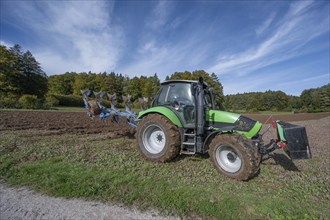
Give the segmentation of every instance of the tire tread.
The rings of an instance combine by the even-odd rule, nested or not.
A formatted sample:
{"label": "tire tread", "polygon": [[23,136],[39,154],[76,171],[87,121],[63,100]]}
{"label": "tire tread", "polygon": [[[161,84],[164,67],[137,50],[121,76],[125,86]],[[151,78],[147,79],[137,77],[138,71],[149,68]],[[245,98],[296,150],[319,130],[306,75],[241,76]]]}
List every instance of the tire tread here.
{"label": "tire tread", "polygon": [[[139,145],[138,149],[141,154],[145,159],[153,161],[162,162],[168,162],[172,160],[179,154],[180,148],[180,135],[178,127],[173,124],[168,118],[162,115],[158,114],[150,114],[145,117],[142,120],[139,124],[137,129],[136,136]],[[144,148],[142,140],[143,129],[144,129],[149,125],[153,123],[161,126],[164,128],[164,132],[167,138],[167,142],[165,148],[165,152],[158,157],[149,153],[144,150]]]}
{"label": "tire tread", "polygon": [[[210,158],[214,166],[217,170],[220,173],[235,179],[238,180],[247,180],[251,178],[259,171],[260,167],[260,159],[261,157],[258,151],[258,148],[254,146],[251,140],[238,133],[231,133],[229,134],[219,134],[213,138],[209,146]],[[243,161],[243,165],[242,170],[235,173],[229,173],[223,170],[218,164],[215,157],[217,147],[222,143],[234,146],[238,150],[239,150],[243,158],[240,159]]]}

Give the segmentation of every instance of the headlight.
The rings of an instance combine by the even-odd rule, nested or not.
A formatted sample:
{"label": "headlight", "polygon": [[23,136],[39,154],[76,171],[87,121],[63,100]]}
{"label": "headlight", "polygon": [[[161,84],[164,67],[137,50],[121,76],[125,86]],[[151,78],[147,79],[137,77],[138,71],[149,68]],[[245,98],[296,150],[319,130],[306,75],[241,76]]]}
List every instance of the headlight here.
{"label": "headlight", "polygon": [[236,121],[234,124],[235,128],[234,130],[242,131],[247,132],[251,130],[254,126],[256,123],[257,122],[253,120],[244,116],[240,116]]}

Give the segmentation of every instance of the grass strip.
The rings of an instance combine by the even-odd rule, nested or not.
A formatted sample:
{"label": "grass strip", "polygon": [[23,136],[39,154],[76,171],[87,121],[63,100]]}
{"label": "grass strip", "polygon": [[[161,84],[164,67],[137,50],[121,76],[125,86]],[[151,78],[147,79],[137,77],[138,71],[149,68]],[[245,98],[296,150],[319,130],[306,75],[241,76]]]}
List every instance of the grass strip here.
{"label": "grass strip", "polygon": [[[2,132],[0,142],[0,174],[11,184],[29,186],[37,190],[51,195],[72,198],[78,198],[95,199],[103,201],[137,206],[141,209],[155,208],[165,215],[177,215],[185,217],[197,217],[223,219],[249,219],[253,218],[292,219],[310,219],[329,218],[329,182],[327,178],[322,181],[315,179],[315,172],[293,173],[287,176],[281,176],[282,170],[270,164],[262,165],[262,171],[258,177],[248,182],[238,182],[219,175],[213,169],[209,160],[201,156],[189,157],[180,157],[173,162],[165,164],[153,163],[143,160],[137,151],[135,140],[123,139],[95,141],[98,135],[62,135],[38,136],[38,131],[20,132]],[[313,169],[318,169],[316,165]]]}

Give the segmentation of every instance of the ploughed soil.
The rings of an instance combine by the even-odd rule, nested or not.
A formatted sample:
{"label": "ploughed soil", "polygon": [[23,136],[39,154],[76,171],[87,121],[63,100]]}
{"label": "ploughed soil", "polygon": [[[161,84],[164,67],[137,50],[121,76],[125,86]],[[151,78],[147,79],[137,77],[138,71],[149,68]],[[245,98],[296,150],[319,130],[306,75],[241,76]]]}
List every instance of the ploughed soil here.
{"label": "ploughed soil", "polygon": [[280,120],[286,122],[302,121],[315,120],[323,118],[330,116],[330,112],[324,112],[320,113],[309,113],[289,114],[276,114],[272,115],[262,114],[248,114],[244,115],[252,119],[259,121],[264,124],[265,123],[267,122],[267,124],[272,122],[272,120]]}
{"label": "ploughed soil", "polygon": [[86,134],[106,133],[112,138],[123,136],[133,137],[135,132],[133,128],[127,124],[125,118],[121,119],[119,124],[115,123],[110,116],[107,121],[100,121],[98,117],[90,118],[86,113],[82,112],[56,112],[34,111],[0,111],[0,131],[5,130],[24,130],[29,129],[46,130],[50,133],[59,134],[65,133]]}
{"label": "ploughed soil", "polygon": [[[25,189],[14,190],[3,185],[0,178],[0,190],[3,198],[0,205],[1,212],[0,219],[85,219],[115,219],[119,218],[126,219],[157,219],[161,217],[148,213],[139,215],[134,211],[106,207],[101,204],[80,202],[77,200],[70,200],[67,202],[62,199],[51,198],[46,196],[40,196]],[[119,125],[109,119],[105,122],[101,121],[97,118],[91,119],[84,113],[67,112],[23,111],[0,111],[0,131],[11,130],[21,130],[36,129],[42,131],[39,135],[48,135],[52,134],[56,135],[64,133],[87,134],[95,134],[102,133],[104,138],[134,137],[135,129],[126,124],[124,118]],[[329,163],[330,117],[330,113],[313,113],[311,114],[300,114],[278,115],[261,115],[255,114],[247,116],[262,123],[269,123],[273,120],[279,120],[305,126],[307,132],[313,158],[316,167],[321,171],[313,176],[311,182],[325,182],[328,190],[329,188],[329,178],[330,168]],[[303,160],[293,162],[283,155],[282,150],[277,150],[271,156],[272,160],[266,160],[262,163],[269,164],[278,164],[276,173],[284,178],[295,178],[299,180],[301,174],[295,171],[310,169],[311,163]],[[265,132],[265,141],[273,137],[273,132]],[[115,215],[109,216],[105,216],[106,213],[114,213]],[[262,131],[262,133],[267,129],[265,125]],[[289,172],[283,172],[282,167]]]}
{"label": "ploughed soil", "polygon": [[[125,118],[122,118],[119,124],[115,123],[110,117],[107,121],[100,121],[98,117],[92,119],[83,112],[64,112],[30,111],[0,111],[0,131],[5,130],[22,130],[31,129],[46,130],[50,133],[59,134],[65,133],[86,134],[104,133],[108,135],[112,138],[123,136],[134,137],[135,129],[128,125]],[[268,124],[273,120],[281,120],[287,122],[300,121],[315,120],[330,116],[330,113],[303,113],[301,114],[273,115],[270,119],[270,115],[251,114],[246,116],[264,123],[268,120]]]}

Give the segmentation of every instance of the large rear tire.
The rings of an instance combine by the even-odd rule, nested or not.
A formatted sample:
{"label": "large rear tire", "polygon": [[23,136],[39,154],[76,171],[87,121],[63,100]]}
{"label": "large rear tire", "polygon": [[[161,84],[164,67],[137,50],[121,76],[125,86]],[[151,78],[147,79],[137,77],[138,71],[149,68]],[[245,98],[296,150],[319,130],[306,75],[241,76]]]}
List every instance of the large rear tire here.
{"label": "large rear tire", "polygon": [[145,159],[153,161],[162,162],[166,162],[170,161],[176,157],[179,153],[180,149],[180,134],[178,129],[169,119],[164,116],[157,114],[149,114],[139,122],[136,135],[138,141],[139,147],[139,151]]}
{"label": "large rear tire", "polygon": [[214,137],[209,146],[209,152],[210,158],[214,166],[217,170],[220,173],[237,180],[247,180],[254,176],[258,171],[260,167],[260,155],[257,147],[253,145],[253,142],[242,135],[234,133],[235,134],[220,134]]}

